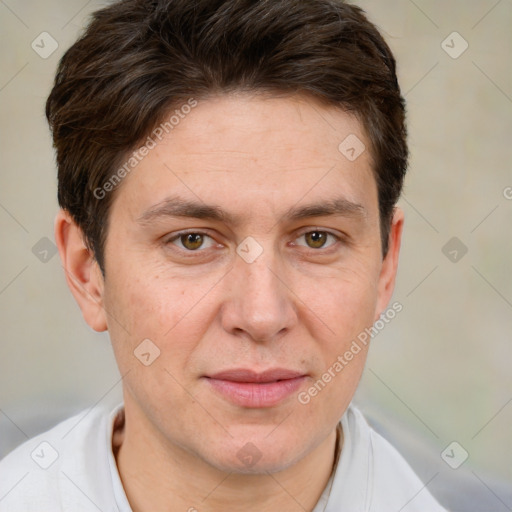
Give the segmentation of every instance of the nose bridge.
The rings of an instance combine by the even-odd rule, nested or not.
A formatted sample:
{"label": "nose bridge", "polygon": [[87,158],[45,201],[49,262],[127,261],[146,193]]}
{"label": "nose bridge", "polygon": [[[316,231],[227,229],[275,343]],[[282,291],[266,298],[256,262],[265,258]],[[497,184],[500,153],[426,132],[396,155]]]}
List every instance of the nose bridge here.
{"label": "nose bridge", "polygon": [[[287,328],[291,327],[294,321],[295,313],[290,292],[284,284],[283,279],[279,274],[282,270],[271,243],[265,244],[259,242],[258,255],[254,242],[249,241],[247,246],[240,244],[234,268],[231,273],[233,282],[231,303],[228,307],[230,311],[226,326],[230,330],[243,330],[255,340],[270,340]],[[249,249],[245,254],[252,252],[251,257],[247,258],[239,249]]]}
{"label": "nose bridge", "polygon": [[280,302],[283,292],[280,280],[276,271],[275,258],[271,257],[267,258],[260,257],[252,263],[238,262],[241,272],[241,282],[244,283],[243,292],[247,303],[253,303],[255,305],[260,302],[271,305],[270,302]]}

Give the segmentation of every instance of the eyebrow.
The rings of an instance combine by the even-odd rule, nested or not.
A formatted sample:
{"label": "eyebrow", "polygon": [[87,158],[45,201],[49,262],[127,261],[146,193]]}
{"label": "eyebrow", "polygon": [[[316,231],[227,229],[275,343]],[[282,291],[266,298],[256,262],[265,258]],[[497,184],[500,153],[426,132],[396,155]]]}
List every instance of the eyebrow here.
{"label": "eyebrow", "polygon": [[[184,199],[178,196],[172,196],[149,208],[137,219],[137,223],[146,226],[155,221],[169,217],[182,217],[217,221],[235,226],[241,224],[243,219],[241,215],[229,213],[218,206]],[[315,217],[332,216],[340,216],[360,218],[366,217],[366,209],[361,204],[355,203],[345,198],[340,197],[316,203],[300,206],[291,206],[279,219],[291,221]]]}

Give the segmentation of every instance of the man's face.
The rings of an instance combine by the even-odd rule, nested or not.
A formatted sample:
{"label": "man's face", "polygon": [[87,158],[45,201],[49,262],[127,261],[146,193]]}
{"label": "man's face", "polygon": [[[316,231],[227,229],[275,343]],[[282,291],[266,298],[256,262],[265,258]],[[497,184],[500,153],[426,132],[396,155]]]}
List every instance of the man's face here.
{"label": "man's face", "polygon": [[[314,396],[307,392],[350,347],[353,340],[378,317],[385,307],[391,293],[394,268],[382,261],[377,192],[368,149],[352,162],[337,147],[351,134],[370,146],[358,121],[345,113],[299,97],[266,99],[244,95],[213,98],[199,103],[124,179],[111,207],[105,257],[103,300],[107,323],[119,367],[123,376],[127,421],[137,421],[139,429],[224,471],[279,471],[307,455],[330,434],[352,398],[361,375],[368,347],[364,347]],[[175,204],[196,204],[176,212]],[[319,210],[327,206],[337,206],[334,213]],[[266,373],[275,370],[286,370],[294,374]],[[210,207],[222,214],[212,219]],[[245,452],[254,457],[248,464]]]}

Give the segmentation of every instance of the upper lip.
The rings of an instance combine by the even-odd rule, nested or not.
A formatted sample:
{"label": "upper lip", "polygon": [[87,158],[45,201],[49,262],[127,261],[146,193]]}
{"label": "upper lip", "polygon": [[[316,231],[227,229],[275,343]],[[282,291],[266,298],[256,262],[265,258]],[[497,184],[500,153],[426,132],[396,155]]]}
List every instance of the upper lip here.
{"label": "upper lip", "polygon": [[237,368],[219,372],[211,375],[207,375],[207,377],[219,380],[223,380],[235,382],[254,383],[263,383],[274,382],[278,380],[282,380],[291,379],[304,376],[303,372],[280,368],[269,369],[261,372],[257,372],[247,369]]}

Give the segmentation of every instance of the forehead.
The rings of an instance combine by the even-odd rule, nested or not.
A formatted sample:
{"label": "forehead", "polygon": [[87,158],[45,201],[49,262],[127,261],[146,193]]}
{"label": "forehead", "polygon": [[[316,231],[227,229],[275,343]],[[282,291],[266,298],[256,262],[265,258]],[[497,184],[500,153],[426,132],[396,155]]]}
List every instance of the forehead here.
{"label": "forehead", "polygon": [[355,117],[334,107],[327,107],[307,97],[264,97],[244,94],[213,97],[197,102],[197,106],[178,116],[175,108],[168,118],[174,117],[173,127],[159,140],[151,133],[156,143],[122,182],[116,195],[114,207],[125,209],[133,219],[165,202],[169,196],[178,196],[186,201],[217,206],[234,218],[253,217],[264,210],[275,215],[282,215],[298,203],[318,202],[322,198],[328,201],[345,201],[362,207],[370,213],[377,209],[377,197],[367,139],[361,124]]}

